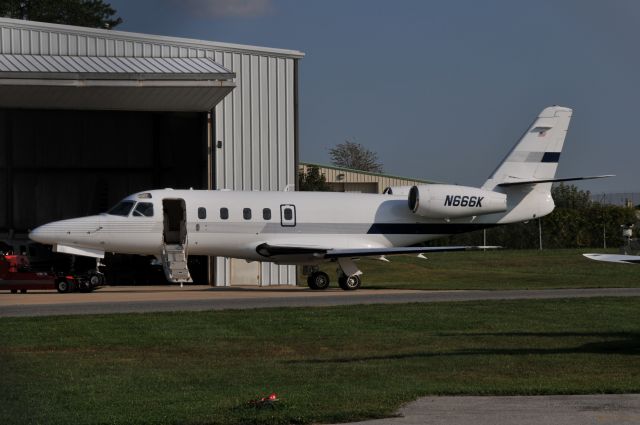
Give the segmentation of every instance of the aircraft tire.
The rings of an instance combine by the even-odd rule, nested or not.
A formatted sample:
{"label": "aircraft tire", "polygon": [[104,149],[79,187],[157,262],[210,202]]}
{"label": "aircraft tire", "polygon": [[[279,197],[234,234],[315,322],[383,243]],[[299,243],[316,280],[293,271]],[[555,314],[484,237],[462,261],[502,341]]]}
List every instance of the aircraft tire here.
{"label": "aircraft tire", "polygon": [[91,292],[93,289],[93,287],[89,280],[84,280],[79,282],[79,288],[80,292]]}
{"label": "aircraft tire", "polygon": [[71,288],[69,282],[63,279],[61,279],[56,282],[56,288],[59,293],[71,292],[70,291]]}
{"label": "aircraft tire", "polygon": [[313,290],[323,290],[328,288],[330,283],[329,277],[326,273],[322,272],[314,272],[308,276],[307,281],[309,288]]}
{"label": "aircraft tire", "polygon": [[340,288],[347,291],[350,290],[355,290],[361,287],[361,279],[359,275],[348,276],[341,274],[338,279],[338,281]]}
{"label": "aircraft tire", "polygon": [[95,287],[104,285],[104,277],[105,276],[100,273],[93,273],[89,275],[89,281],[92,288]]}

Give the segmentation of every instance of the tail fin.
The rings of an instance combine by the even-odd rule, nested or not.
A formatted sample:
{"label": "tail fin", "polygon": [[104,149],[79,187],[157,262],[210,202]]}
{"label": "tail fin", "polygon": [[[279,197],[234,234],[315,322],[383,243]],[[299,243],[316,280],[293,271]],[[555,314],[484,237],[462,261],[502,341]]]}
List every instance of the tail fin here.
{"label": "tail fin", "polygon": [[554,178],[562,149],[572,114],[572,109],[559,106],[552,106],[544,109],[485,183],[482,188],[488,190],[493,190],[501,184],[535,180],[548,180]]}

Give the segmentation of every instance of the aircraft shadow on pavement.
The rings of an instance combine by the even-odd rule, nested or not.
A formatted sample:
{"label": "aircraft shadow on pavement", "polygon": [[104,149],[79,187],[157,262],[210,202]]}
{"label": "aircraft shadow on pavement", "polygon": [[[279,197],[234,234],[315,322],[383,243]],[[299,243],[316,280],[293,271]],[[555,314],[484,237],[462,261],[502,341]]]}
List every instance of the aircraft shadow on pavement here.
{"label": "aircraft shadow on pavement", "polygon": [[460,334],[438,335],[439,336],[457,336],[462,337],[487,336],[564,338],[569,336],[578,337],[597,337],[603,339],[600,341],[587,343],[573,347],[551,348],[512,348],[464,349],[452,351],[434,352],[423,351],[411,353],[402,353],[373,356],[361,356],[311,359],[305,360],[292,360],[287,363],[346,363],[368,361],[443,357],[489,355],[509,355],[513,356],[571,354],[603,354],[636,355],[640,354],[640,333],[598,333],[560,332],[558,333],[497,333],[475,334]]}

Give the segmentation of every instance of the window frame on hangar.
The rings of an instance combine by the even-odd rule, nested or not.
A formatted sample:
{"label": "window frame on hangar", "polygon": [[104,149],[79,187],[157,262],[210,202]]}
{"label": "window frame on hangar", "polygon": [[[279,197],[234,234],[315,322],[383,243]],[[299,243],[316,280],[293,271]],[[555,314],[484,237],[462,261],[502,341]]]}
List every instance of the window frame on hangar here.
{"label": "window frame on hangar", "polygon": [[[258,190],[284,190],[295,185],[298,159],[298,66],[305,53],[298,51],[64,25],[0,18],[0,112],[13,110],[78,111],[100,111],[195,112],[206,114],[203,147],[206,157],[203,186],[209,189]],[[247,264],[242,260],[216,258],[209,261],[209,283],[220,287],[238,283],[268,285],[296,283],[296,267],[263,263]],[[12,179],[15,172],[9,159],[0,166],[5,188],[3,199],[8,215],[15,214]],[[1,231],[6,237],[26,231],[5,226]]]}

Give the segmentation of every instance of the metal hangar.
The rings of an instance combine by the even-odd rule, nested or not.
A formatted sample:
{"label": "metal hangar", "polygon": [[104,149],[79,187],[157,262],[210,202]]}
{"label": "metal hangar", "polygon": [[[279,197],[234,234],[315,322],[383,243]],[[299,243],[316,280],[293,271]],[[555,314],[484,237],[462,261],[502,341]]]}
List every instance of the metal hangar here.
{"label": "metal hangar", "polygon": [[[128,194],[145,189],[166,187],[203,189],[282,190],[295,185],[298,153],[298,62],[305,54],[295,51],[0,18],[0,200],[0,239],[24,239],[29,229],[49,221],[102,212]],[[223,258],[201,260],[200,279],[222,287],[234,283],[265,285],[296,283],[295,267],[253,263]]]}
{"label": "metal hangar", "polygon": [[330,165],[325,165],[301,162],[298,165],[300,171],[305,173],[311,168],[317,168],[324,177],[331,190],[337,192],[378,193],[383,193],[388,187],[399,186],[409,186],[435,183],[434,181],[398,176],[382,173],[369,172]]}

